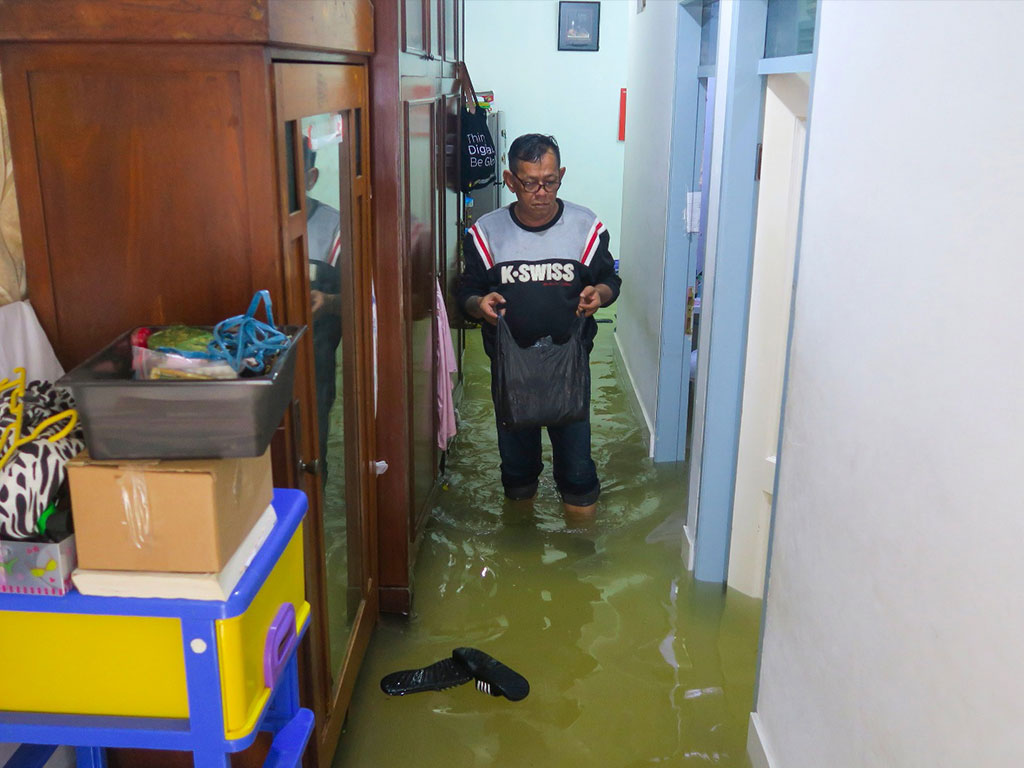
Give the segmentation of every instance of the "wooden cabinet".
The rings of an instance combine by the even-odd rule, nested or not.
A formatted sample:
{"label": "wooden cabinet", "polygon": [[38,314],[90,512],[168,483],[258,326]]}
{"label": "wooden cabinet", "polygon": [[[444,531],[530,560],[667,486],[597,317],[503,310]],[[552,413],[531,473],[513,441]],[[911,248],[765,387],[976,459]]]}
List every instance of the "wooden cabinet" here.
{"label": "wooden cabinet", "polygon": [[437,445],[437,365],[433,332],[435,282],[448,283],[460,234],[456,147],[459,91],[455,66],[462,54],[463,0],[401,0],[376,6],[376,54],[372,63],[372,89],[375,193],[376,287],[379,306],[406,310],[380,314],[380,336],[400,341],[380,353],[383,406],[377,416],[380,454],[388,456],[393,468],[379,479],[381,610],[407,614],[411,605],[411,574],[418,542],[437,484],[441,452]]}
{"label": "wooden cabinet", "polygon": [[[303,489],[311,500],[306,532],[306,583],[315,618],[300,653],[304,702],[317,713],[317,731],[307,764],[328,766],[378,610],[376,480],[371,468],[378,455],[373,407],[371,150],[369,63],[375,37],[371,0],[224,0],[202,4],[181,0],[142,4],[83,0],[6,0],[0,4],[0,52],[20,209],[30,298],[64,366],[72,367],[126,329],[141,324],[207,324],[244,311],[256,289],[270,289],[277,322],[310,327],[300,346],[294,404],[273,441],[275,484]],[[338,234],[329,244],[339,284],[333,304],[340,335],[330,351],[337,393],[333,415],[325,420],[314,338],[320,338],[312,301],[317,289],[312,210],[334,209]],[[317,193],[303,147],[319,136],[322,193]],[[126,765],[158,765],[171,758],[154,756],[121,758]],[[333,442],[318,439],[329,421]]]}
{"label": "wooden cabinet", "polygon": [[[415,551],[437,484],[441,455],[437,442],[434,281],[449,291],[456,277],[462,199],[457,184],[458,83],[464,0],[165,0],[146,4],[92,0],[0,0],[0,49],[31,301],[64,366],[70,368],[130,326],[178,322],[205,325],[244,310],[256,289],[269,289],[278,321],[312,328],[300,347],[294,402],[272,442],[276,485],[306,490],[312,505],[306,532],[307,584],[315,618],[300,653],[303,699],[317,715],[316,739],[306,764],[328,766],[378,610],[409,612]],[[339,411],[327,443],[317,369],[311,200],[339,210],[340,332],[336,355]],[[334,190],[321,201],[305,164],[303,136],[339,125],[345,140],[328,150]],[[175,765],[172,755],[122,756],[114,765]],[[378,309],[376,359],[373,352],[373,298]],[[379,459],[390,465],[379,478],[371,469]],[[259,764],[259,756],[242,756],[238,765]],[[345,548],[329,546],[344,528]]]}

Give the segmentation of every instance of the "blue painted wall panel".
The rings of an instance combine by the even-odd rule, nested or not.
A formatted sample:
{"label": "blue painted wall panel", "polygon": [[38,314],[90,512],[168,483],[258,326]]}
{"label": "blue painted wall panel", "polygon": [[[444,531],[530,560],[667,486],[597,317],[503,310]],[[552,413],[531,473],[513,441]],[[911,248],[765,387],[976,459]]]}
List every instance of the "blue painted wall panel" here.
{"label": "blue painted wall panel", "polygon": [[691,261],[695,250],[696,235],[687,235],[683,216],[688,192],[693,190],[696,166],[694,148],[701,116],[699,82],[696,74],[700,56],[700,6],[681,8],[678,17],[675,90],[673,102],[670,175],[669,181],[660,352],[654,450],[654,461],[678,461],[684,459],[689,377],[690,338],[684,334],[686,295]]}
{"label": "blue painted wall panel", "polygon": [[718,55],[720,88],[727,96],[718,107],[718,114],[724,117],[720,186],[721,196],[717,220],[708,224],[717,228],[714,258],[713,301],[702,321],[710,324],[709,363],[700,482],[700,502],[696,534],[695,575],[698,580],[724,583],[727,578],[732,509],[741,409],[752,264],[757,185],[754,176],[757,144],[760,138],[763,109],[763,82],[756,69],[763,53],[766,12],[766,0],[723,0]]}

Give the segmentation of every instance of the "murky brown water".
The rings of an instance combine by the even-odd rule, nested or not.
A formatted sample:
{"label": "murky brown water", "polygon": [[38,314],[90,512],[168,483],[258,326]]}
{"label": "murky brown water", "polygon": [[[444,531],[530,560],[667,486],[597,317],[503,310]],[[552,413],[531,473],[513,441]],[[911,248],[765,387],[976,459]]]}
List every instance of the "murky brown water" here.
{"label": "murky brown water", "polygon": [[[616,379],[612,354],[612,325],[602,323],[592,360],[594,453],[604,490],[593,525],[567,525],[550,474],[550,455],[535,502],[505,502],[501,489],[487,365],[476,330],[471,332],[459,439],[448,466],[449,476],[423,540],[415,571],[414,615],[407,620],[385,617],[376,631],[360,676],[335,768],[475,766],[546,766],[600,768],[707,765],[749,766],[745,753],[747,720],[752,701],[760,602],[720,587],[695,584],[681,556],[686,482],[685,465],[654,465]],[[378,682],[388,672],[430,665],[463,644],[480,648],[524,675],[530,681],[531,695],[517,703],[480,693],[470,684],[444,691],[386,697]]]}

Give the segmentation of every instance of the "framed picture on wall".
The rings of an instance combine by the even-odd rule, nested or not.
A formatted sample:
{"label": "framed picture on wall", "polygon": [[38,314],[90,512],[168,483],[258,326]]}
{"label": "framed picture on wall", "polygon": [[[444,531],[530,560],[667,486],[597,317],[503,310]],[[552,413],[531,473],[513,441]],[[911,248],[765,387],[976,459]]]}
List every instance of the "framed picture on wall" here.
{"label": "framed picture on wall", "polygon": [[581,2],[574,0],[562,0],[559,4],[558,51],[598,51],[599,37],[600,2]]}

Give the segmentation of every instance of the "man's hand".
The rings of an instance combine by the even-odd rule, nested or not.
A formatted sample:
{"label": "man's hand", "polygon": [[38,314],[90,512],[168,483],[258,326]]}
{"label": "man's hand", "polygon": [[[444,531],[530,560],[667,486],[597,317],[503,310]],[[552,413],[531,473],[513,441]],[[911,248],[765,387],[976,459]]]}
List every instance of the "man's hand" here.
{"label": "man's hand", "polygon": [[611,289],[607,285],[599,284],[598,285],[585,287],[581,293],[577,313],[586,317],[590,317],[606,302],[611,299],[612,295]]}
{"label": "man's hand", "polygon": [[310,292],[312,315],[315,318],[323,311],[325,303],[325,294],[317,290],[311,290]]}
{"label": "man's hand", "polygon": [[492,292],[484,296],[472,298],[467,302],[469,313],[473,316],[484,320],[493,325],[497,325],[498,314],[504,314],[504,309],[505,299],[498,292]]}
{"label": "man's hand", "polygon": [[336,314],[340,314],[340,295],[334,294],[329,294],[316,290],[311,290],[310,294],[312,313],[314,318],[325,312]]}

